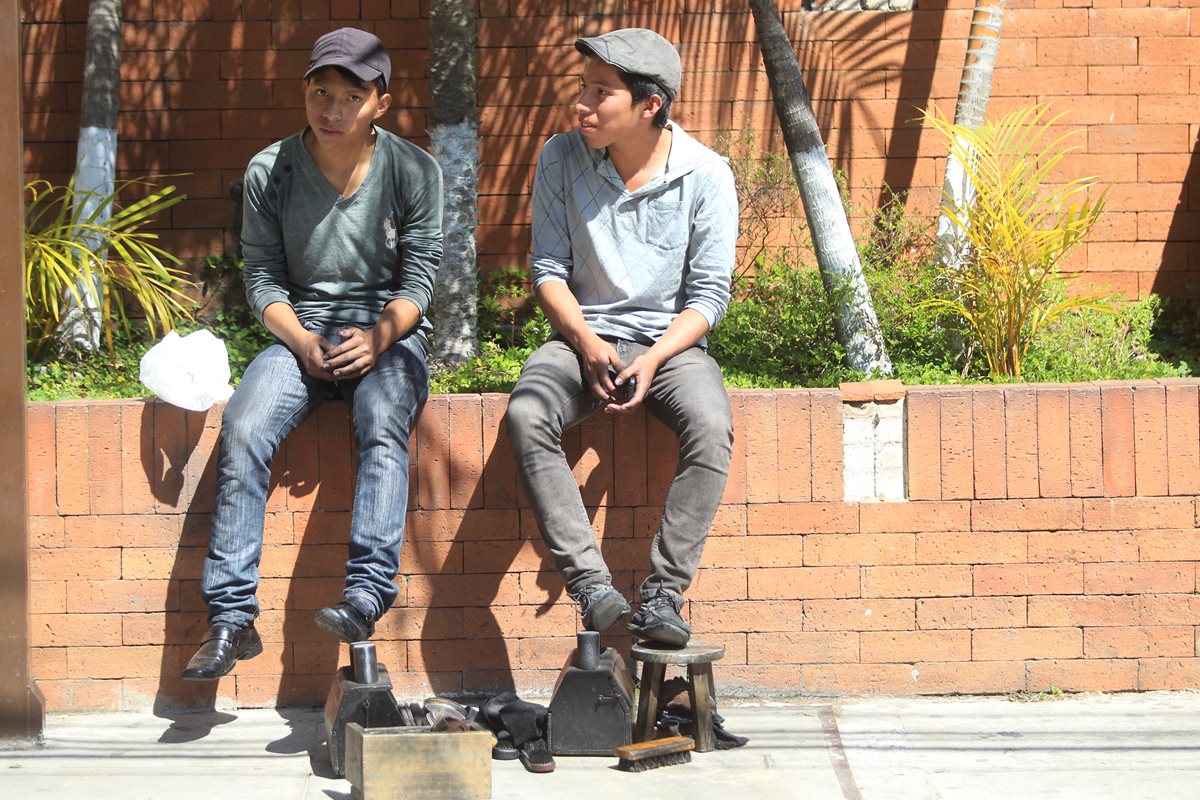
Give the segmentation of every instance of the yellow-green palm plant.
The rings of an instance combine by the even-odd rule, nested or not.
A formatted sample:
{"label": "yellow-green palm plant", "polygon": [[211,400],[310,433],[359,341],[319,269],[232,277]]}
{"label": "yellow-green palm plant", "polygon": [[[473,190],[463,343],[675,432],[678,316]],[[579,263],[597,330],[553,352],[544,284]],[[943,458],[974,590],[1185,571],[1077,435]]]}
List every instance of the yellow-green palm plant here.
{"label": "yellow-green palm plant", "polygon": [[[112,331],[115,323],[127,328],[126,297],[141,310],[153,336],[174,328],[178,321],[191,319],[190,300],[182,290],[187,284],[178,258],[157,245],[158,235],[146,229],[157,214],[182,201],[174,186],[162,187],[123,208],[115,201],[120,192],[133,184],[152,185],[139,178],[117,182],[111,195],[91,198],[74,189],[74,178],[65,187],[37,179],[25,184],[24,276],[25,280],[27,341],[32,355],[37,356],[57,335],[71,298],[76,306],[83,306],[88,298],[97,306],[108,352],[114,353]],[[94,285],[99,287],[99,297],[83,297]],[[104,220],[102,212],[107,206],[112,215]]]}
{"label": "yellow-green palm plant", "polygon": [[1079,130],[1055,134],[1055,126],[1065,114],[1050,115],[1048,104],[1023,107],[994,120],[987,120],[976,130],[950,122],[938,112],[924,112],[925,120],[947,140],[950,150],[961,161],[972,188],[962,208],[950,201],[942,209],[967,238],[961,266],[946,271],[947,296],[926,302],[962,318],[986,359],[991,376],[1020,378],[1022,360],[1042,326],[1066,312],[1086,308],[1116,313],[1100,302],[1101,292],[1066,293],[1071,278],[1061,273],[1058,265],[1086,236],[1105,207],[1107,187],[1100,189],[1093,175],[1053,183],[1052,173],[1066,155],[1079,147],[1066,144]]}

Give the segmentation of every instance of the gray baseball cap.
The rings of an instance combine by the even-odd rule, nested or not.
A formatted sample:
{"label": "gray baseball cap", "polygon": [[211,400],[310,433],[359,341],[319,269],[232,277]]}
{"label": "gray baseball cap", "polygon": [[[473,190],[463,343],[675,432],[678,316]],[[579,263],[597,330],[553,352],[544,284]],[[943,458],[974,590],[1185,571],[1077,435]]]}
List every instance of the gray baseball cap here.
{"label": "gray baseball cap", "polygon": [[656,32],[642,28],[629,28],[615,30],[598,36],[581,38],[575,42],[575,47],[581,54],[593,56],[622,71],[647,77],[669,93],[672,99],[678,92],[681,80],[681,61],[677,50],[669,41]]}
{"label": "gray baseball cap", "polygon": [[365,82],[369,83],[382,78],[385,92],[390,81],[391,67],[390,58],[382,42],[371,33],[355,28],[345,27],[326,34],[317,39],[312,50],[308,67],[304,75],[305,79],[318,70],[328,66],[336,66],[344,68]]}

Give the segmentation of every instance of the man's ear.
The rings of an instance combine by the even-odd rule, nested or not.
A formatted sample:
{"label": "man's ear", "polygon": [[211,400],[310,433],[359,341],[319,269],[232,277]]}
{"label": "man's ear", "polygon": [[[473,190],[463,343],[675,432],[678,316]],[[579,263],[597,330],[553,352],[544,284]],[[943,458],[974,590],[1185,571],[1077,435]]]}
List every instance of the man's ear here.
{"label": "man's ear", "polygon": [[374,116],[374,119],[379,119],[390,107],[392,100],[392,95],[389,93],[385,93],[379,97],[379,106]]}
{"label": "man's ear", "polygon": [[650,96],[644,103],[641,116],[643,118],[653,119],[658,112],[662,107],[664,103],[663,99],[659,94],[655,93]]}

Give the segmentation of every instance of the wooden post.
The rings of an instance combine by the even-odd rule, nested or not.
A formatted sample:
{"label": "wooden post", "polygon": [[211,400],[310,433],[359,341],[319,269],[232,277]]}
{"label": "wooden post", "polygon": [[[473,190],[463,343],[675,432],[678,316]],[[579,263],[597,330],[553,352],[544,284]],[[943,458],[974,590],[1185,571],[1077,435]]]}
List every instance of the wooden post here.
{"label": "wooden post", "polygon": [[0,606],[5,610],[0,616],[0,742],[35,741],[41,737],[44,721],[44,704],[30,676],[29,547],[26,488],[25,345],[23,275],[23,151],[21,121],[21,52],[17,0],[0,0],[0,106],[9,112],[0,116],[0,317],[0,461],[6,468],[0,471]]}

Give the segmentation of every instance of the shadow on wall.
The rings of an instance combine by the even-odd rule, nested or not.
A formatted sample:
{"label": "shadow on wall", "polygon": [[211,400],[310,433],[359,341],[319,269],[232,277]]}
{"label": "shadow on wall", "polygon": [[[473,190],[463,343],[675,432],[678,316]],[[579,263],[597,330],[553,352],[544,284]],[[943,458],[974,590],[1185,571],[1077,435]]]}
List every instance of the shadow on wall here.
{"label": "shadow on wall", "polygon": [[[209,535],[221,409],[193,414],[151,399],[140,406],[140,462],[148,489],[140,504],[147,516],[120,539],[131,565],[144,552],[144,571],[125,575],[162,591],[146,603],[145,614],[125,614],[125,642],[161,646],[161,658],[151,686],[155,714],[170,721],[162,740],[198,739],[232,718],[217,707],[295,706],[321,704],[343,659],[343,648],[316,627],[313,614],[341,597],[353,499],[355,460],[349,404],[327,401],[286,439],[273,459],[258,594],[262,612],[256,623],[267,650],[219,682],[188,682],[178,676],[207,629],[207,610],[200,596],[199,581]],[[515,689],[514,672],[542,673],[540,689],[549,690],[573,646],[579,618],[517,485],[513,457],[503,424],[506,395],[432,396],[413,438],[409,521],[395,606],[379,623],[375,638],[380,663],[388,665],[397,697],[419,698],[430,689],[436,694],[480,695]],[[632,599],[648,568],[648,552],[674,470],[675,439],[667,427],[648,414],[615,418],[597,413],[563,435],[564,451],[580,482],[583,500],[618,589]],[[633,639],[621,627],[606,635],[604,643],[627,654]],[[464,443],[478,441],[482,431],[496,431],[479,452]],[[154,556],[171,553],[169,573]],[[132,680],[126,691],[136,692],[140,680]],[[664,453],[664,458],[646,459],[647,452]]]}
{"label": "shadow on wall", "polygon": [[[714,144],[721,130],[755,130],[759,141],[780,147],[777,121],[749,8],[735,12],[688,12],[685,0],[668,0],[643,11],[650,4],[597,1],[588,6],[592,13],[546,17],[546,25],[531,27],[519,19],[487,18],[480,19],[480,256],[485,265],[502,258],[521,260],[528,251],[528,198],[538,152],[547,137],[575,127],[574,104],[582,59],[572,46],[576,38],[628,26],[651,27],[679,44],[684,72],[681,94],[673,106],[672,118],[703,141]],[[934,10],[905,14],[784,12],[783,17],[811,95],[818,123],[834,166],[846,170],[856,207],[884,201],[877,195],[882,181],[897,191],[936,185],[935,159],[921,159],[920,110],[937,101],[952,106],[958,89],[958,70],[934,70],[949,48],[960,65],[971,13]],[[955,22],[953,48],[941,43],[949,21]],[[928,204],[936,205],[937,192],[929,188]]]}
{"label": "shadow on wall", "polygon": [[[348,402],[325,402],[286,439],[274,456],[264,527],[264,552],[258,596],[263,613],[256,623],[267,650],[255,660],[242,662],[230,677],[214,682],[182,681],[179,674],[207,630],[207,609],[200,596],[199,581],[208,541],[215,481],[220,409],[197,413],[183,411],[162,402],[147,402],[142,418],[142,459],[157,510],[170,511],[191,497],[174,542],[161,542],[162,546],[177,545],[165,592],[161,640],[163,651],[154,703],[155,714],[176,721],[164,736],[180,726],[180,711],[213,710],[219,701],[242,706],[312,704],[324,697],[339,663],[340,646],[312,622],[316,610],[341,598],[355,468]],[[163,442],[179,442],[170,452],[161,449]],[[190,736],[200,738],[190,718]],[[220,725],[220,715],[205,717]]]}
{"label": "shadow on wall", "polygon": [[[155,715],[172,720],[172,724],[163,734],[162,741],[177,741],[183,734],[181,710],[213,710],[219,686],[217,682],[184,682],[179,675],[186,658],[190,658],[189,643],[196,647],[207,627],[206,614],[183,609],[195,607],[195,602],[189,602],[188,592],[197,590],[200,566],[204,556],[208,530],[207,520],[212,498],[212,471],[215,466],[215,453],[201,466],[199,477],[188,467],[193,458],[203,457],[199,445],[206,432],[212,437],[220,419],[220,411],[188,412],[165,403],[149,400],[144,403],[141,414],[140,457],[153,498],[153,512],[177,509],[191,495],[189,511],[180,518],[178,527],[163,528],[178,537],[164,595],[161,644],[162,655],[153,707]],[[211,726],[206,730],[188,728],[190,738],[202,738]],[[227,720],[214,715],[208,719],[215,725]],[[188,482],[195,482],[198,491],[190,494]],[[165,549],[172,544],[165,536],[161,546]]]}
{"label": "shadow on wall", "polygon": [[[436,695],[489,694],[516,690],[512,667],[523,659],[519,644],[505,634],[513,625],[528,621],[513,619],[524,592],[555,591],[543,579],[549,566],[548,552],[539,543],[522,537],[520,499],[513,469],[513,458],[502,420],[504,408],[497,395],[479,399],[483,419],[495,422],[496,438],[477,453],[453,446],[456,439],[473,439],[472,430],[459,430],[464,421],[473,430],[478,406],[466,397],[432,397],[420,420],[419,503],[410,528],[408,552],[402,569],[408,604],[422,615],[419,630],[415,633],[409,669],[420,669]],[[540,618],[549,604],[534,613]]]}
{"label": "shadow on wall", "polygon": [[1192,145],[1192,152],[1188,169],[1183,177],[1179,196],[1163,250],[1162,260],[1155,275],[1152,291],[1161,295],[1183,297],[1200,297],[1200,132]]}
{"label": "shadow on wall", "polygon": [[[486,395],[477,400],[474,396],[433,397],[422,417],[420,499],[402,569],[410,607],[424,614],[421,629],[411,635],[409,670],[423,673],[435,693],[480,696],[515,690],[514,671],[543,673],[540,689],[548,691],[574,647],[579,613],[570,599],[516,479],[514,461],[504,418],[506,395]],[[563,435],[564,454],[581,483],[581,495],[617,588],[630,598],[648,566],[647,552],[659,519],[654,505],[661,506],[674,468],[667,458],[662,471],[648,477],[644,466],[647,443],[671,453],[670,430],[643,414],[616,419],[597,413]],[[452,441],[471,440],[471,431],[455,431],[456,420],[482,417],[484,431],[496,431],[477,464],[468,464],[461,449],[443,446]],[[604,646],[614,646],[627,654],[633,638],[619,628],[604,636]],[[432,450],[449,457],[448,469],[438,464]],[[619,463],[619,452],[636,453],[630,462]],[[435,471],[449,478],[441,488]],[[475,402],[483,403],[481,416]]]}
{"label": "shadow on wall", "polygon": [[[934,80],[945,24],[945,9],[934,9],[923,14],[892,14],[878,11],[855,13],[784,12],[783,19],[812,99],[816,119],[833,165],[846,171],[850,187],[865,185],[875,191],[880,180],[899,192],[911,188],[916,169],[922,131],[918,113],[935,99],[945,99],[946,85],[935,88]],[[853,171],[853,159],[866,157],[884,159],[883,176],[856,176]],[[890,120],[877,110],[884,99],[895,106]],[[757,61],[761,61],[756,42],[752,43]],[[775,125],[772,115],[767,124]]]}

